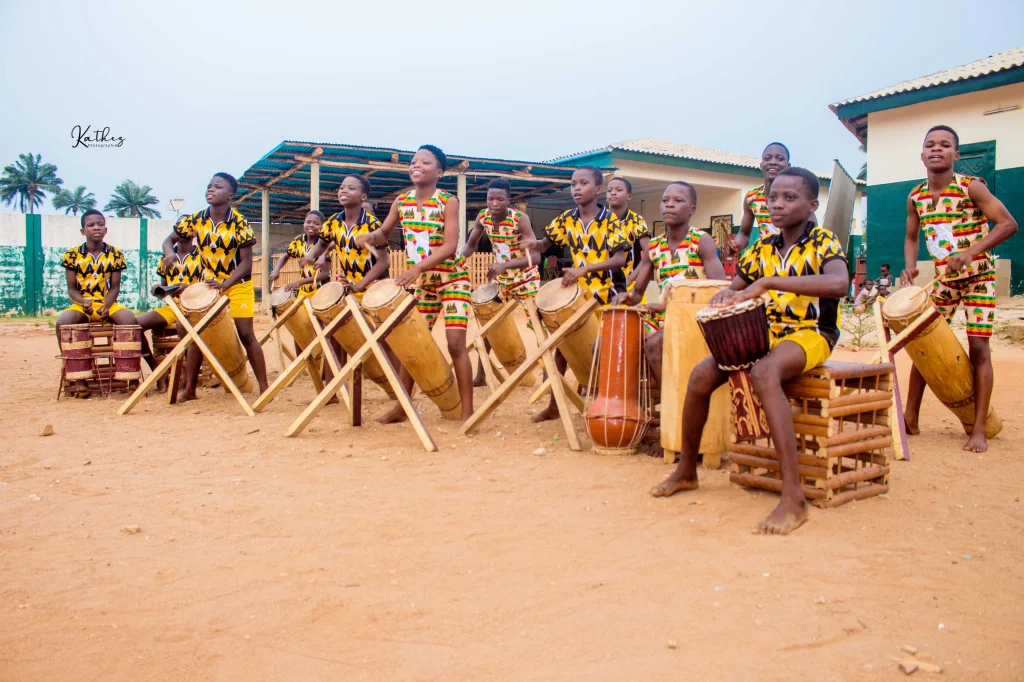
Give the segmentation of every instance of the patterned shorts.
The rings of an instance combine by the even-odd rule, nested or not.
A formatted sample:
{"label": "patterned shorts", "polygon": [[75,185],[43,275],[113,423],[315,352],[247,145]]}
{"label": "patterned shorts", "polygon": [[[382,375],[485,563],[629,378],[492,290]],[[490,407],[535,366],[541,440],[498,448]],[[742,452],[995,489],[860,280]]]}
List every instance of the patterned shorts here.
{"label": "patterned shorts", "polygon": [[417,308],[426,319],[428,327],[432,329],[443,307],[444,322],[446,329],[466,329],[470,304],[471,287],[469,274],[463,267],[451,273],[434,270],[421,274],[414,291],[414,296],[417,301]]}
{"label": "patterned shorts", "polygon": [[992,334],[996,308],[996,272],[985,272],[960,280],[945,282],[935,282],[931,292],[931,300],[947,321],[951,320],[958,306],[962,301],[967,325],[967,336],[990,337]]}

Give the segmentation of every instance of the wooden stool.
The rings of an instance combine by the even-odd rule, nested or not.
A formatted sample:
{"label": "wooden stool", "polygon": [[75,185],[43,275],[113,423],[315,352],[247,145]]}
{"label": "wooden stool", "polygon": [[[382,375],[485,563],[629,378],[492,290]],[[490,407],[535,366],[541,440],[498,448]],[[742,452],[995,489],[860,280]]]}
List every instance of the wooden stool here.
{"label": "wooden stool", "polygon": [[[92,344],[91,349],[93,372],[93,376],[86,380],[89,390],[107,397],[112,391],[127,392],[133,383],[138,386],[139,380],[121,380],[112,378],[114,374],[113,349],[112,339],[114,332],[114,325],[107,323],[89,323],[89,332]],[[77,389],[77,381],[66,379],[65,364],[61,355],[56,357],[61,360],[61,375],[58,389],[57,400],[64,394]]]}
{"label": "wooden stool", "polygon": [[[887,492],[893,441],[890,421],[893,402],[893,363],[867,364],[829,361],[786,384],[783,389],[792,406],[797,448],[799,477],[805,496],[818,507],[834,507]],[[734,435],[728,454],[730,462],[730,481],[745,486],[782,492],[781,471],[771,437],[751,442],[737,442]]]}

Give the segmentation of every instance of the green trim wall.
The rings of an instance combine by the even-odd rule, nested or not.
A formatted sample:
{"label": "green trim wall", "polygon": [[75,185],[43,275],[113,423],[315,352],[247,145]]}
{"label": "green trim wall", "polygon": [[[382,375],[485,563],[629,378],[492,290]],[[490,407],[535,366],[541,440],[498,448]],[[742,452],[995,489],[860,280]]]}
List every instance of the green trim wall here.
{"label": "green trim wall", "polygon": [[44,264],[42,242],[42,216],[38,214],[27,214],[25,218],[26,241],[25,250],[25,282],[23,311],[30,315],[37,315],[42,311],[43,271]]}
{"label": "green trim wall", "polygon": [[[889,262],[896,273],[904,267],[903,248],[907,214],[906,203],[910,191],[925,178],[906,181],[869,186],[867,190],[868,210],[868,276],[876,275],[881,264]],[[1024,167],[995,170],[995,183],[998,198],[1003,202],[1019,224],[1024,222]],[[997,256],[1011,260],[1011,292],[1015,295],[1024,294],[1024,233],[1020,233],[994,250]],[[924,260],[929,257],[922,243],[919,249],[918,260]]]}

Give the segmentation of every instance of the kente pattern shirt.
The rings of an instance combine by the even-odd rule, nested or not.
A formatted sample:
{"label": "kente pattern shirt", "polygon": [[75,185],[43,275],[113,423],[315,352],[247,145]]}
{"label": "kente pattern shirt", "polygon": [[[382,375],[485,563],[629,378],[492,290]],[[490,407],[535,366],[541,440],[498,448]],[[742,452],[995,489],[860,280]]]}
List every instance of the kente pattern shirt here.
{"label": "kente pattern shirt", "polygon": [[936,199],[929,190],[927,180],[911,190],[910,199],[915,205],[926,247],[935,265],[937,275],[942,275],[945,281],[956,281],[995,271],[995,261],[991,252],[985,251],[974,256],[970,265],[955,274],[947,276],[944,271],[950,255],[966,250],[989,234],[989,222],[983,212],[970,198],[968,188],[972,182],[984,182],[982,178],[954,173],[952,180]]}

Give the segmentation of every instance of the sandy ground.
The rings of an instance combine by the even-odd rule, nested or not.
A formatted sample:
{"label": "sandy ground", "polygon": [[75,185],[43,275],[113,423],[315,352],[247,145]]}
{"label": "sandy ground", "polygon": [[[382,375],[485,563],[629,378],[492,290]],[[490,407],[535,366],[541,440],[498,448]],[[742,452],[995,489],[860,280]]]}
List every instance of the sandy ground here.
{"label": "sandy ground", "polygon": [[[280,435],[312,395],[305,377],[256,418],[245,417],[221,391],[203,390],[200,402],[170,407],[150,396],[128,417],[115,415],[122,398],[53,402],[58,369],[51,330],[0,326],[1,409],[4,437],[0,459],[0,680],[612,680],[745,679],[884,680],[902,677],[889,657],[911,644],[944,668],[946,679],[1007,680],[1024,678],[1024,503],[1022,446],[1024,351],[997,345],[995,406],[1007,427],[985,455],[964,454],[960,426],[932,396],[926,397],[921,436],[911,440],[912,462],[895,462],[890,494],[830,511],[813,509],[810,522],[789,538],[751,536],[750,527],[776,504],[776,496],[731,486],[724,471],[704,472],[700,491],[657,500],[646,494],[670,469],[645,457],[613,458],[569,451],[555,423],[531,425],[523,388],[474,437],[465,438],[423,398],[416,398],[441,452],[424,453],[408,426],[345,428],[339,407],[330,408],[297,440]],[[368,418],[384,409],[383,395],[370,385],[366,398]],[[840,351],[836,357],[866,360],[869,354]],[[56,435],[40,437],[43,424],[52,423]]]}

